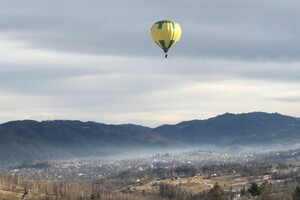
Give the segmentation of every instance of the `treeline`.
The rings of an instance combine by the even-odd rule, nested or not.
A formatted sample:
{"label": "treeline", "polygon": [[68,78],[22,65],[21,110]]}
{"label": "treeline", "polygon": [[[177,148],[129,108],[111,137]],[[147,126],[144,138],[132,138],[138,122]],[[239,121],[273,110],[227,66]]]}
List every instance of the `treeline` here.
{"label": "treeline", "polygon": [[[37,178],[32,179],[23,177],[16,175],[2,174],[0,177],[0,200],[19,200],[23,197],[24,199],[28,198],[34,200],[116,200],[114,199],[123,200],[153,200],[153,198],[142,193],[122,193],[115,189],[121,184],[116,180],[99,180],[91,182],[67,181],[55,181],[36,179]],[[164,198],[162,198],[158,197],[154,199],[160,200]]]}
{"label": "treeline", "polygon": [[209,191],[205,191],[194,194],[178,188],[179,187],[169,184],[160,183],[159,187],[159,192],[160,196],[164,197],[170,200],[235,200],[233,199],[244,200],[254,199],[257,200],[300,200],[300,187],[298,186],[295,188],[286,190],[282,192],[273,189],[272,184],[271,184],[266,181],[259,185],[256,183],[251,183],[248,188],[243,188],[237,195],[232,192],[225,192],[221,186],[217,182]]}
{"label": "treeline", "polygon": [[271,170],[277,170],[288,169],[294,166],[280,164],[272,165],[257,163],[235,163],[213,164],[207,164],[203,165],[193,164],[183,164],[170,168],[165,168],[165,167],[150,169],[150,168],[140,171],[133,169],[124,171],[115,176],[114,178],[124,180],[133,181],[137,179],[145,179],[146,181],[150,181],[157,178],[162,179],[170,179],[176,177],[181,177],[179,178],[188,177],[192,177],[199,174],[208,178],[215,174],[218,175],[225,175],[235,173],[241,174],[242,177],[268,175],[273,175],[278,177],[282,176],[283,178],[290,177],[295,177],[295,171],[293,175],[289,173],[281,174],[275,173]]}

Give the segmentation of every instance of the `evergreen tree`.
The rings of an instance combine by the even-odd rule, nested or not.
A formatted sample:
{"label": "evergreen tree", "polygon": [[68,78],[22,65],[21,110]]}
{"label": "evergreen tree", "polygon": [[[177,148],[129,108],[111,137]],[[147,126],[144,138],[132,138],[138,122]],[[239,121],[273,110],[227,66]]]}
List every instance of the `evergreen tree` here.
{"label": "evergreen tree", "polygon": [[224,191],[218,184],[217,182],[213,187],[208,193],[207,200],[227,200],[226,195]]}
{"label": "evergreen tree", "polygon": [[261,194],[261,190],[259,186],[258,187],[257,183],[253,183],[255,182],[251,183],[250,188],[249,186],[248,191],[253,197],[258,196]]}

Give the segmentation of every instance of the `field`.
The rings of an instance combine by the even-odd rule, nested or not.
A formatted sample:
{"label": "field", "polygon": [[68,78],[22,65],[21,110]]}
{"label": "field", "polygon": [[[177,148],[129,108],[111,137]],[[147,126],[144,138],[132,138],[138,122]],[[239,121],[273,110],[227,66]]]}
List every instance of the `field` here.
{"label": "field", "polygon": [[154,180],[147,183],[138,183],[127,188],[129,190],[139,192],[143,192],[150,194],[159,194],[159,183],[163,183],[172,185],[180,189],[190,192],[194,194],[201,192],[210,190],[216,182],[226,191],[239,192],[243,187],[247,188],[249,186],[249,182],[253,181],[257,183],[261,183],[266,180],[270,181],[268,176],[247,177],[243,177],[239,174],[232,174],[228,175],[218,176],[208,178],[203,176],[197,176],[186,178],[177,178],[161,180]]}

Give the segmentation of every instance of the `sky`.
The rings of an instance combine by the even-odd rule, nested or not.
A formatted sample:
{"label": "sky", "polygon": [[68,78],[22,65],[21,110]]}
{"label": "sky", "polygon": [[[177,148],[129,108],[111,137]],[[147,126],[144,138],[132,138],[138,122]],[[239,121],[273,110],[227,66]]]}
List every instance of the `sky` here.
{"label": "sky", "polygon": [[[87,1],[79,0],[62,1],[58,0],[0,0],[0,123],[15,120],[32,119],[37,121],[60,119],[94,121],[109,124],[123,124],[130,123],[153,127],[165,124],[173,124],[183,121],[195,119],[205,119],[225,113],[244,113],[256,111],[273,112],[300,117],[300,1],[294,0],[281,1],[277,0],[191,0],[187,1],[171,0],[158,1],[140,0],[91,0]],[[155,22],[167,19],[180,23],[182,30],[182,38],[169,52],[169,57],[165,60],[163,51],[153,42],[149,30]]]}

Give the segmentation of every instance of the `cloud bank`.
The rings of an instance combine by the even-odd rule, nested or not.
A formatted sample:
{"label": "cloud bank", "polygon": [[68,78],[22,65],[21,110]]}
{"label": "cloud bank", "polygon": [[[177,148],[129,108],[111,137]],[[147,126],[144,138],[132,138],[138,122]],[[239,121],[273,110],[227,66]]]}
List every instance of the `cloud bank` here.
{"label": "cloud bank", "polygon": [[[126,1],[84,1],[74,0],[66,2],[58,1],[36,1],[32,0],[18,1],[1,1],[0,16],[0,99],[1,123],[10,120],[29,118],[38,120],[55,119],[68,119],[91,120],[108,123],[138,123],[151,126],[197,118],[206,118],[225,112],[246,112],[258,110],[300,116],[299,107],[300,66],[299,23],[300,15],[297,9],[300,5],[299,1],[239,1],[235,0],[223,1],[199,1],[177,2],[171,1],[155,2],[131,0]],[[153,23],[162,19],[171,19],[180,23],[183,30],[182,38],[170,52],[168,59],[164,59],[162,50],[155,45],[150,36],[150,29]]]}

